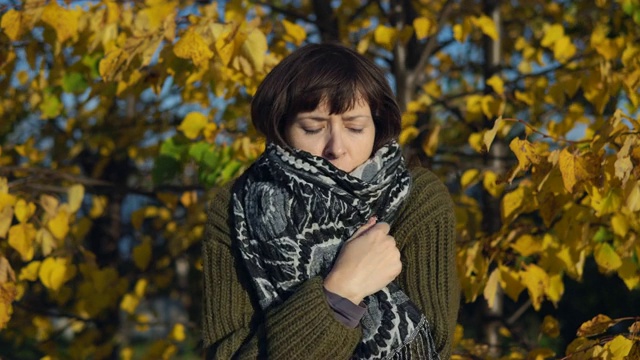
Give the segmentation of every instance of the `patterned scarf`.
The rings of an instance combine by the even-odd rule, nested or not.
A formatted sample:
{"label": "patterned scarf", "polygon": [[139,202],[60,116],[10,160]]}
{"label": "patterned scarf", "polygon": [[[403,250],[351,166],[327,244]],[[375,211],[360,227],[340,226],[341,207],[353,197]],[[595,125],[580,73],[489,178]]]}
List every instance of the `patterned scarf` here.
{"label": "patterned scarf", "polygon": [[[317,275],[327,276],[343,243],[374,214],[381,221],[392,224],[409,193],[411,180],[398,145],[394,142],[381,148],[368,160],[350,173],[339,170],[326,160],[298,150],[291,151],[270,142],[261,157],[247,170],[234,189],[233,208],[236,234],[243,259],[255,286],[261,308],[266,309],[282,302],[304,281]],[[353,354],[353,359],[438,359],[426,318],[395,283],[390,283],[386,288],[364,299],[367,310],[360,323],[364,336]]]}

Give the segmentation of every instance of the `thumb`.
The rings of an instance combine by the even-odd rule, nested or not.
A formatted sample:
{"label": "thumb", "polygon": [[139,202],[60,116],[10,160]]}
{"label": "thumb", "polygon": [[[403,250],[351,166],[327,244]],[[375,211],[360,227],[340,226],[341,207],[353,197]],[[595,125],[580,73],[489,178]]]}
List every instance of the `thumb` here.
{"label": "thumb", "polygon": [[349,240],[352,240],[360,236],[369,229],[374,226],[377,222],[377,216],[374,215],[363,225],[353,234]]}

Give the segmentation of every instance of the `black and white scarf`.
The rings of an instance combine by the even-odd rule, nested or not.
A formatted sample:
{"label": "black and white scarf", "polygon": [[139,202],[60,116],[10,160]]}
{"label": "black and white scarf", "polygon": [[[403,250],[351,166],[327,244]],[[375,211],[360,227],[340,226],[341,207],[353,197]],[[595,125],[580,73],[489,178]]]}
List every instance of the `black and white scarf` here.
{"label": "black and white scarf", "polygon": [[[270,142],[260,158],[248,169],[235,186],[233,196],[233,209],[236,235],[242,257],[255,286],[261,308],[266,309],[282,302],[304,281],[317,275],[327,276],[344,242],[374,214],[381,221],[392,224],[410,190],[411,180],[398,144],[394,142],[381,148],[368,160],[350,173],[338,169],[326,160],[303,151],[286,149]],[[352,359],[438,359],[427,319],[393,281],[384,289],[364,299],[367,310],[360,323],[363,331],[363,338],[356,348]]]}

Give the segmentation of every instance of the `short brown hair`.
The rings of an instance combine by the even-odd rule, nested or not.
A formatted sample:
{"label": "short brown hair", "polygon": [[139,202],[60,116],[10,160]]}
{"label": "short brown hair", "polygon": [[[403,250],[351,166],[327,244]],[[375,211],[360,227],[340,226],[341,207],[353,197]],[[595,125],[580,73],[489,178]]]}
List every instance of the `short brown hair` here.
{"label": "short brown hair", "polygon": [[374,151],[399,136],[401,125],[401,113],[392,91],[382,69],[371,60],[353,50],[339,44],[325,43],[308,45],[296,50],[274,67],[257,89],[251,105],[252,121],[256,129],[266,136],[267,140],[283,146],[289,146],[283,137],[286,127],[298,113],[315,110],[321,101],[327,101],[331,114],[340,114],[352,109],[360,97],[366,101],[371,110],[376,131],[374,143]]}

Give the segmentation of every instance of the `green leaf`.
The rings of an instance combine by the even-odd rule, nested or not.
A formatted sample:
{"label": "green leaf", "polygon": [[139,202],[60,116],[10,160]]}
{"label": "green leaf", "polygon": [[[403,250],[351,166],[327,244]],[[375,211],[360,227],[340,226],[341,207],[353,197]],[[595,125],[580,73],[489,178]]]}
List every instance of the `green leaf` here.
{"label": "green leaf", "polygon": [[173,158],[176,160],[180,161],[188,150],[188,144],[175,137],[173,137],[165,140],[162,144],[160,150],[160,155],[165,155]]}
{"label": "green leaf", "polygon": [[77,72],[71,73],[66,73],[63,78],[62,83],[62,87],[65,92],[70,93],[80,93],[84,91],[87,87],[87,83],[84,78],[82,74]]}
{"label": "green leaf", "polygon": [[155,185],[160,184],[173,179],[176,175],[180,173],[181,169],[181,163],[175,158],[171,156],[165,155],[161,155],[156,158],[152,172],[152,179]]}
{"label": "green leaf", "polygon": [[598,243],[601,243],[606,242],[613,239],[613,233],[608,229],[603,226],[601,226],[598,230],[594,236],[593,240]]}
{"label": "green leaf", "polygon": [[193,144],[189,146],[188,154],[190,158],[194,160],[199,163],[202,162],[205,157],[210,151],[211,146],[209,143],[202,141]]}
{"label": "green leaf", "polygon": [[104,53],[96,53],[94,54],[88,54],[84,55],[81,62],[90,69],[92,78],[98,78],[100,77],[99,68],[99,64],[100,60],[104,57]]}
{"label": "green leaf", "polygon": [[50,93],[46,93],[42,102],[39,108],[42,113],[42,118],[46,119],[50,119],[59,116],[63,108],[63,105],[60,100],[56,95]]}
{"label": "green leaf", "polygon": [[227,163],[221,173],[221,177],[224,182],[225,182],[233,178],[233,177],[241,167],[242,163],[234,159]]}

